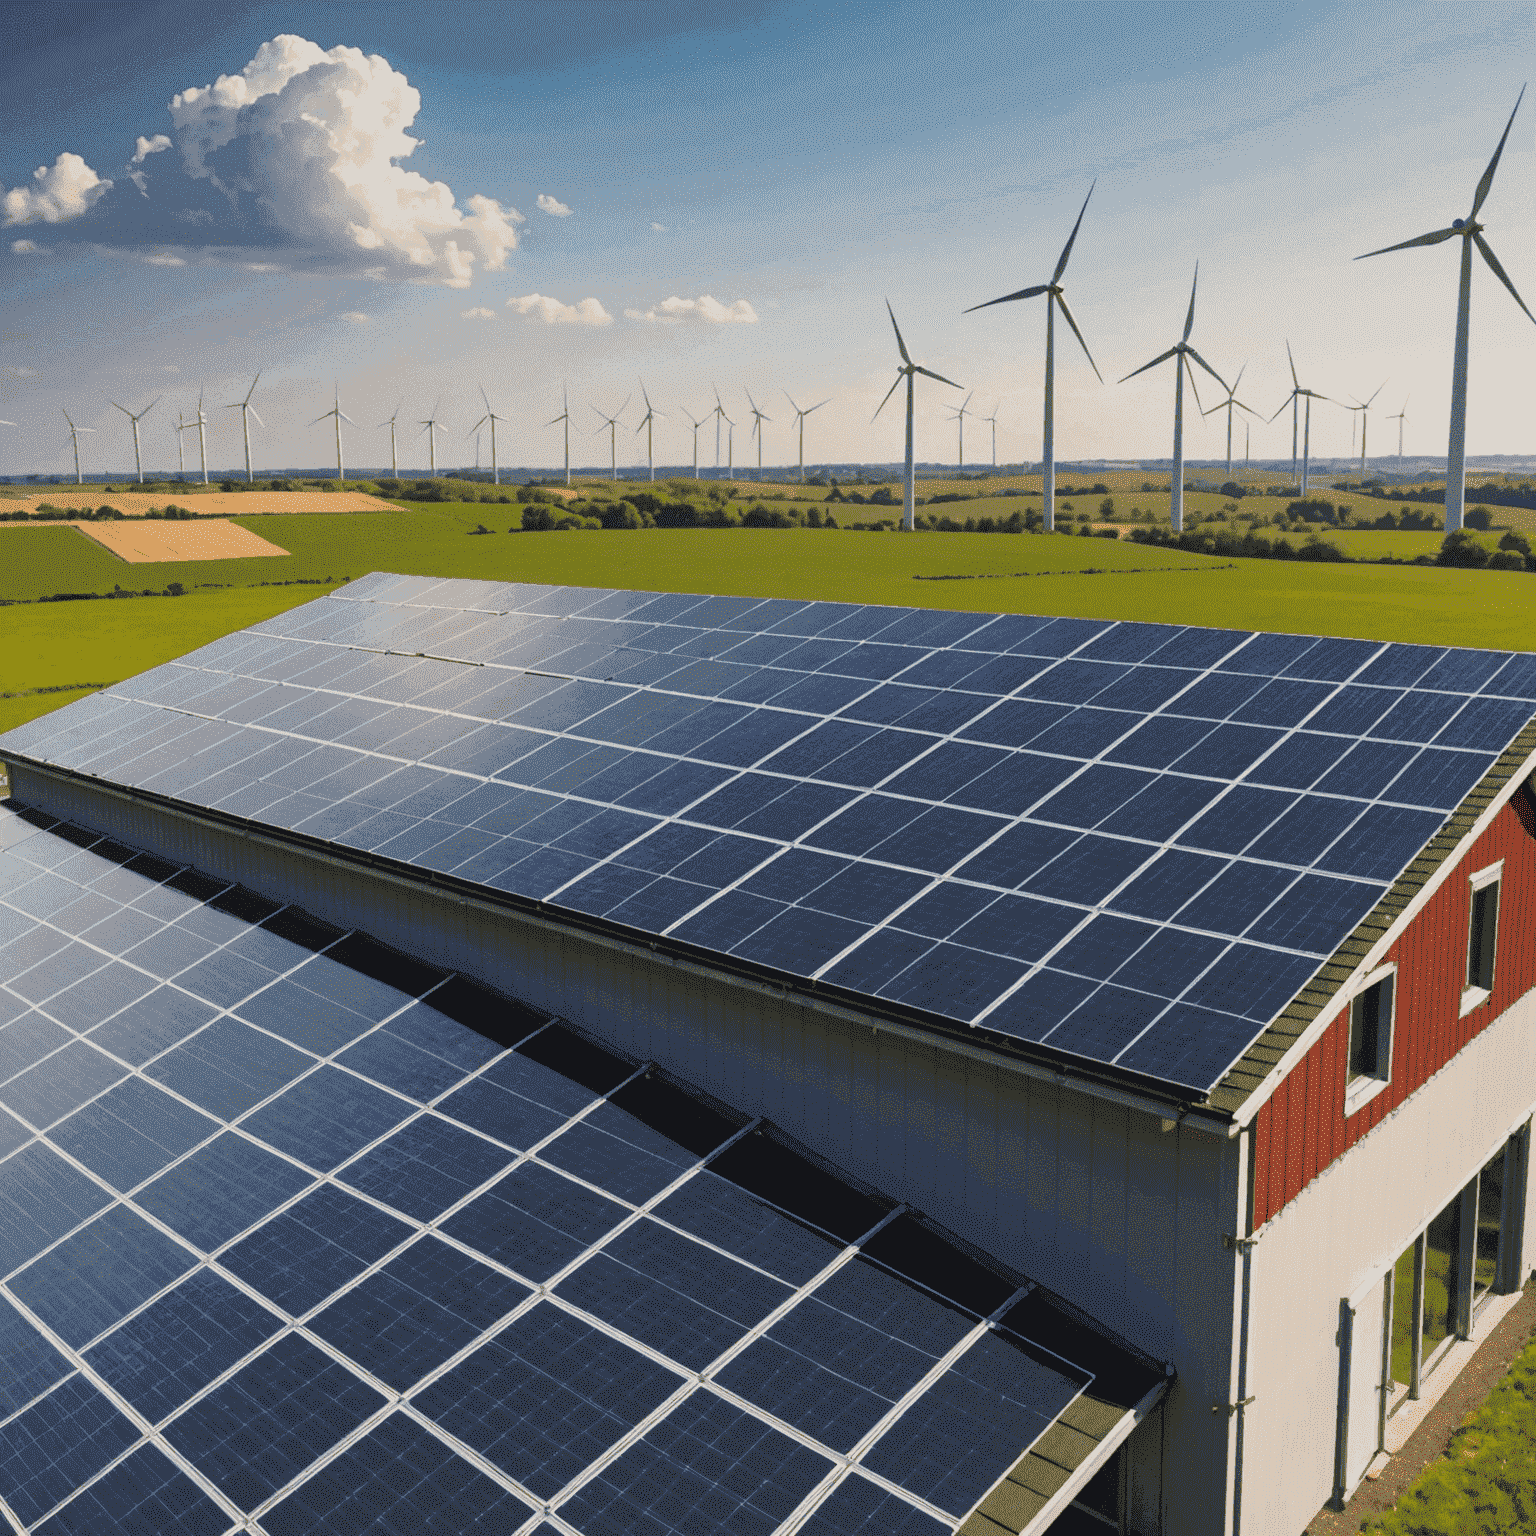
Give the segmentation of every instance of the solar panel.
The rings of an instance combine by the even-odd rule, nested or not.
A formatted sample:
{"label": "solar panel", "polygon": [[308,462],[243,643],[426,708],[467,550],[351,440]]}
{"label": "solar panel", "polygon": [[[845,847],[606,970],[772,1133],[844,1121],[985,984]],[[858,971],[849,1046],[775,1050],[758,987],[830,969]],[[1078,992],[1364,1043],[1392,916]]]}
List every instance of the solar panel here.
{"label": "solar panel", "polygon": [[[87,1049],[113,1066],[81,1101],[16,1096],[16,1142],[0,1145],[0,1495],[25,1529],[221,1532],[252,1516],[274,1533],[376,1519],[399,1529],[528,1528],[546,1502],[570,1530],[768,1531],[793,1514],[819,1529],[953,1530],[964,1499],[1001,1478],[1092,1372],[1018,1341],[1028,1372],[989,1366],[988,1320],[1021,1292],[1007,1279],[795,1153],[553,1022],[308,917],[29,813],[0,808],[0,1090]],[[162,943],[120,963],[134,981],[83,1011],[69,1002],[78,981],[133,909],[156,911]],[[216,1003],[199,967],[226,954],[265,968],[257,991]],[[18,902],[36,885],[67,911],[95,898],[77,938]],[[495,1018],[510,1035],[499,1044],[461,1022]],[[947,1434],[967,1448],[914,1454]],[[205,941],[189,966],[179,936]]]}
{"label": "solar panel", "polygon": [[[797,978],[817,982],[1206,1093],[1269,1020],[1213,1003],[1200,978],[1221,967],[1299,975],[1321,964],[1536,711],[1536,669],[1514,654],[1173,626],[373,576],[11,732],[4,751],[149,790]],[[196,996],[225,1009],[266,979],[258,951],[199,950],[196,934],[163,931],[177,914],[134,907],[124,922],[161,923],[137,939]],[[1201,975],[1186,975],[1189,941],[1153,946],[1116,993],[1081,984],[1111,979],[1063,956],[1106,909],[1213,944]],[[71,982],[86,1014],[114,989],[77,947],[59,946],[16,983],[23,997]],[[44,917],[79,897],[40,877],[15,894],[21,911]],[[353,1023],[293,1009],[271,992],[264,1029],[283,1016],[311,1018],[316,1050]],[[1208,1051],[1189,1053],[1190,1003],[1212,1014]],[[848,879],[814,878],[812,851],[856,862]]]}

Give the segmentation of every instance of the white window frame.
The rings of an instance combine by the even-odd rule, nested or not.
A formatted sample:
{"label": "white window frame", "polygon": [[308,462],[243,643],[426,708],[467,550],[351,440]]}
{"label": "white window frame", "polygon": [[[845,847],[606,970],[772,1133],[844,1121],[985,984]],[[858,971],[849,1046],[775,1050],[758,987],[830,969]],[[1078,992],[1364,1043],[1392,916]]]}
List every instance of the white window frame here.
{"label": "white window frame", "polygon": [[[1395,1019],[1398,989],[1396,983],[1397,963],[1390,962],[1370,972],[1352,991],[1344,1014],[1347,1026],[1352,1026],[1354,1005],[1359,997],[1384,980],[1392,977],[1390,1004],[1386,1019],[1378,1024],[1381,1031],[1378,1042],[1378,1074],[1361,1075],[1352,1082],[1346,1082],[1344,1112],[1346,1119],[1356,1113],[1390,1085],[1395,1041]],[[1346,1034],[1346,1055],[1349,1042]]]}
{"label": "white window frame", "polygon": [[[1501,858],[1496,863],[1476,872],[1469,877],[1469,923],[1467,937],[1467,958],[1464,964],[1464,983],[1460,997],[1459,1016],[1463,1017],[1489,1000],[1492,994],[1492,989],[1470,984],[1467,974],[1471,959],[1471,899],[1489,886],[1501,884],[1504,862]],[[1497,968],[1499,913],[1496,907],[1493,939],[1494,959],[1494,974]]]}

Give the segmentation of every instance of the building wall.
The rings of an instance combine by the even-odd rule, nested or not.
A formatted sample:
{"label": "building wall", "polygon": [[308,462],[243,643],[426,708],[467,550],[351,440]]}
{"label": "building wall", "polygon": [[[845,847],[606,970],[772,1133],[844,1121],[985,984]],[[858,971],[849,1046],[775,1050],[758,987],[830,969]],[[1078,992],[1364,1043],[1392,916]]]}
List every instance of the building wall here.
{"label": "building wall", "polygon": [[[1254,1227],[1261,1226],[1354,1145],[1394,1114],[1405,1101],[1536,984],[1536,820],[1525,797],[1519,793],[1500,812],[1394,944],[1385,959],[1397,963],[1391,1083],[1348,1120],[1344,1115],[1349,1022],[1347,1009],[1341,1012],[1279,1085],[1254,1119]],[[1458,1016],[1465,971],[1470,909],[1469,876],[1504,859],[1494,989],[1490,1000],[1464,1017]]]}
{"label": "building wall", "polygon": [[928,1214],[1097,1318],[1179,1373],[1161,1418],[1131,1441],[1132,1497],[1139,1530],[1224,1533],[1230,1508],[1231,1420],[1211,1407],[1232,1402],[1237,1262],[1220,1237],[1236,1230],[1245,1179],[1240,1142],[1087,1095],[1059,1081],[1030,1076],[979,1052],[969,1054],[821,1010],[771,988],[734,982],[635,945],[620,945],[219,827],[21,768],[14,774],[17,798],[285,901],[565,1016],[638,1058],[656,1062],[743,1112],[763,1115],[843,1169]]}
{"label": "building wall", "polygon": [[[1474,1038],[1414,1094],[1387,1111],[1347,1154],[1329,1164],[1259,1230],[1252,1256],[1252,1305],[1246,1390],[1258,1399],[1246,1412],[1242,1530],[1245,1536],[1297,1536],[1332,1493],[1339,1370],[1339,1303],[1383,1276],[1423,1226],[1450,1201],[1536,1108],[1536,991],[1476,1030]],[[1535,1257],[1536,1218],[1528,1193],[1525,1245],[1518,1273],[1528,1275]]]}

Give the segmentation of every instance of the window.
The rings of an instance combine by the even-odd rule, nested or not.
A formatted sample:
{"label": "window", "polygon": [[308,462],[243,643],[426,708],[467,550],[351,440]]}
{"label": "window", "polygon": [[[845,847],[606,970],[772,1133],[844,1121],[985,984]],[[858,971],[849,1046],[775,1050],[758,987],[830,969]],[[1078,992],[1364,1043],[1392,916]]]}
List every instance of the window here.
{"label": "window", "polygon": [[1388,967],[1372,974],[1351,1001],[1349,1009],[1349,1045],[1345,1112],[1350,1115],[1388,1084],[1391,1072],[1394,968]]}
{"label": "window", "polygon": [[1463,1015],[1489,1000],[1492,992],[1496,958],[1499,897],[1503,861],[1472,876],[1466,975],[1460,1011]]}

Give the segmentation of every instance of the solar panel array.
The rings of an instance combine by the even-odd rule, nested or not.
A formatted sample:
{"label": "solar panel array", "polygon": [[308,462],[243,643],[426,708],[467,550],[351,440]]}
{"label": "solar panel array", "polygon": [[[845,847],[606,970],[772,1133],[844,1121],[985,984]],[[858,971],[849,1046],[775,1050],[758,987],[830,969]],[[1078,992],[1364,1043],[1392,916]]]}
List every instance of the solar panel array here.
{"label": "solar panel array", "polygon": [[[835,1180],[784,1146],[540,1017],[295,911],[66,826],[0,809],[0,1503],[23,1532],[308,1532],[745,1533],[948,1532],[1086,1387],[1129,1362],[1102,1341],[1086,1368],[1043,1347],[1072,1333],[1059,1314],[897,1211]],[[510,1049],[463,1023],[499,1026]]]}
{"label": "solar panel array", "polygon": [[557,907],[1205,1094],[1376,902],[1536,711],[1536,655],[1107,621],[374,576],[12,732],[0,748]]}

